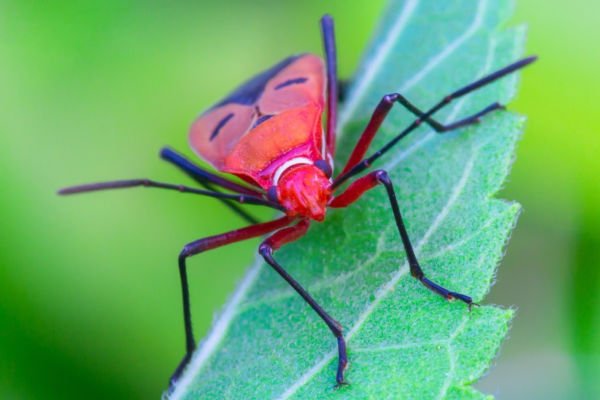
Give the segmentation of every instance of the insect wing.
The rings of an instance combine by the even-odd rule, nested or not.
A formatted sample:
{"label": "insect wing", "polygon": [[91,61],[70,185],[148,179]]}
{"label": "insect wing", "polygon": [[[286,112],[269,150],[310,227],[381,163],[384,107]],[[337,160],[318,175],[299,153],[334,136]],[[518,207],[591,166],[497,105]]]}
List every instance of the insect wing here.
{"label": "insect wing", "polygon": [[324,100],[324,67],[322,61],[319,57],[312,55],[305,55],[297,60],[279,73],[267,83],[264,93],[259,100],[258,104],[262,113],[266,115],[275,115],[290,109],[311,105],[321,109],[323,108]]}
{"label": "insect wing", "polygon": [[194,123],[191,129],[190,136],[190,143],[192,148],[201,157],[213,165],[217,169],[222,170],[227,156],[235,147],[240,139],[250,128],[256,118],[255,107],[232,103],[228,103],[211,110],[198,118]]}
{"label": "insect wing", "polygon": [[192,125],[189,138],[192,149],[201,157],[220,170],[227,171],[227,157],[233,154],[236,148],[248,133],[270,119],[291,109],[313,105],[322,110],[324,98],[323,71],[323,63],[319,57],[310,54],[288,57],[266,71],[257,75],[242,85],[213,107],[202,114]]}

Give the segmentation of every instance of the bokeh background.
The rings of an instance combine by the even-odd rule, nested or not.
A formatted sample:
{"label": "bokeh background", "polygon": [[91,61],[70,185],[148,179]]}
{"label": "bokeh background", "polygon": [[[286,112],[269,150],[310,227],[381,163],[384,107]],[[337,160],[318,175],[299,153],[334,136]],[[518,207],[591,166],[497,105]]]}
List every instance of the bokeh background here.
{"label": "bokeh background", "polygon": [[[383,0],[283,2],[279,1],[161,2],[36,2],[0,0],[0,399],[82,398],[158,398],[183,352],[183,339],[176,257],[183,244],[193,239],[238,227],[241,221],[215,201],[159,191],[134,190],[67,198],[54,196],[55,189],[66,185],[113,178],[148,177],[174,182],[188,181],[156,156],[165,143],[188,154],[186,134],[190,121],[202,110],[252,73],[296,51],[321,51],[317,19],[326,11],[336,16],[341,74],[350,77],[383,7]],[[600,398],[600,142],[600,43],[600,3],[592,0],[521,0],[511,24],[529,24],[528,50],[541,56],[540,62],[523,73],[518,98],[509,107],[529,117],[511,177],[500,197],[519,200],[525,208],[487,301],[519,309],[510,334],[493,369],[477,386],[501,399],[534,398]],[[208,330],[214,312],[220,308],[254,255],[256,242],[247,242],[203,255],[191,270],[195,329],[200,337]]]}

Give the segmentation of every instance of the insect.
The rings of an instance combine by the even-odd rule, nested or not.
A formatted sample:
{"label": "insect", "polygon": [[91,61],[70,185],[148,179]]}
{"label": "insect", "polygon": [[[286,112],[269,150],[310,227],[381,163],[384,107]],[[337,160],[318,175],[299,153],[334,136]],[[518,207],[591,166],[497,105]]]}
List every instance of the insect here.
{"label": "insect", "polygon": [[[312,221],[324,221],[328,208],[348,207],[366,192],[380,186],[386,191],[393,216],[409,263],[411,275],[433,292],[447,299],[459,299],[470,307],[474,304],[470,296],[444,288],[427,278],[416,256],[404,223],[392,181],[385,170],[376,170],[360,176],[342,189],[342,185],[365,171],[400,141],[422,124],[427,124],[439,134],[479,122],[484,115],[504,107],[496,102],[474,114],[449,124],[443,124],[432,118],[434,114],[457,98],[464,96],[535,61],[535,56],[525,58],[496,71],[449,94],[428,110],[423,111],[399,93],[385,94],[376,106],[369,121],[340,173],[334,175],[334,156],[336,148],[336,121],[339,85],[336,68],[336,53],[333,18],[326,14],[321,20],[325,60],[314,54],[302,54],[289,57],[250,79],[198,117],[191,127],[189,138],[192,149],[218,171],[240,177],[242,182],[229,179],[196,165],[170,148],[161,149],[161,157],[179,168],[201,185],[201,189],[143,179],[123,180],[75,186],[63,189],[58,193],[69,194],[141,186],[172,190],[217,198],[251,224],[246,227],[194,241],[184,246],[178,258],[183,301],[186,353],[170,379],[171,388],[188,363],[196,346],[192,328],[186,261],[189,257],[232,243],[269,234],[259,247],[260,255],[312,308],[332,332],[338,346],[337,385],[345,384],[344,374],[348,359],[342,327],[277,261],[273,254],[280,247],[301,237],[306,233]],[[416,117],[408,126],[381,148],[366,156],[372,140],[395,103],[404,107]],[[241,208],[240,204],[260,205],[281,211],[283,216],[268,222],[258,222]]]}

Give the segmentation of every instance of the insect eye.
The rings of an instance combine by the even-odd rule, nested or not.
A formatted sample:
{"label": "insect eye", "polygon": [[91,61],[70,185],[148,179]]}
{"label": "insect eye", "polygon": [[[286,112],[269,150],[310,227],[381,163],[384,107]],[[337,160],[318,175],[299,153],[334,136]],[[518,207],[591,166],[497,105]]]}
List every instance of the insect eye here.
{"label": "insect eye", "polygon": [[267,194],[267,199],[275,203],[278,203],[277,188],[276,186],[271,186],[267,191],[266,196]]}
{"label": "insect eye", "polygon": [[321,159],[322,160],[317,160],[314,165],[319,169],[329,178],[332,176],[332,169],[330,165],[326,161]]}

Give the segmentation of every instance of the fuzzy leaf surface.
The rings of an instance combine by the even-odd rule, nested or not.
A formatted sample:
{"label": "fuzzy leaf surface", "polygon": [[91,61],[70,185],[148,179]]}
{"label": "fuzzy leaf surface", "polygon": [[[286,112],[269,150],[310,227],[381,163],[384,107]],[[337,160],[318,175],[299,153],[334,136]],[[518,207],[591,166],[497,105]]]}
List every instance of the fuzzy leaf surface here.
{"label": "fuzzy leaf surface", "polygon": [[[490,366],[507,331],[513,311],[486,305],[485,300],[520,206],[493,198],[506,179],[523,120],[510,112],[499,112],[485,117],[479,125],[440,135],[423,126],[406,138],[373,167],[388,170],[395,185],[406,224],[421,265],[431,279],[452,290],[471,295],[476,302],[485,304],[469,313],[464,303],[447,301],[429,291],[411,277],[404,252],[384,189],[374,189],[349,209],[330,210],[324,224],[315,223],[305,237],[275,253],[277,259],[344,328],[349,353],[348,386],[334,390],[337,355],[335,340],[324,323],[275,272],[258,260],[251,268],[201,344],[171,399],[479,399],[487,396],[470,387]],[[522,56],[524,29],[502,27],[512,11],[510,2],[458,0],[439,2],[408,0],[390,2],[358,69],[340,112],[340,131],[336,168],[340,170],[380,98],[386,93],[400,92],[425,110],[448,93]],[[435,116],[444,123],[465,117],[496,101],[507,103],[514,96],[517,78],[513,75],[457,101]],[[371,148],[376,150],[415,118],[399,107],[393,109]]]}

